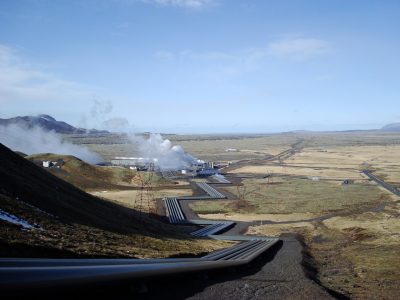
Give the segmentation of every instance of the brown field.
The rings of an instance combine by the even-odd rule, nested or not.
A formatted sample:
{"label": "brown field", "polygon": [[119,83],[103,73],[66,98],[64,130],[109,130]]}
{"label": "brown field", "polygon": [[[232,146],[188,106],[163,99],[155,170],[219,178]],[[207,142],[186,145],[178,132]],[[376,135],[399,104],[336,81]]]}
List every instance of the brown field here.
{"label": "brown field", "polygon": [[[258,175],[273,174],[270,179],[259,179],[251,178],[241,181],[245,187],[244,207],[237,205],[234,200],[207,202],[197,201],[189,206],[203,218],[245,221],[260,221],[259,225],[250,227],[248,233],[278,236],[284,233],[297,233],[304,239],[305,248],[314,259],[318,272],[317,276],[323,285],[357,299],[373,298],[400,299],[398,288],[400,277],[400,268],[398,256],[400,252],[399,222],[400,210],[399,198],[394,196],[360,174],[360,170],[367,168],[375,170],[376,174],[395,185],[399,185],[400,177],[400,133],[362,132],[336,133],[307,133],[303,132],[260,136],[233,135],[219,136],[208,135],[188,136],[170,135],[171,142],[183,145],[185,150],[201,159],[217,161],[236,161],[253,159],[253,162],[236,165],[238,169],[231,169],[234,174],[242,173]],[[116,156],[132,155],[135,149],[125,140],[119,144],[111,138],[106,138],[100,143],[94,139],[85,144],[91,149],[99,153],[106,159]],[[136,192],[109,191],[100,195],[129,206]],[[263,159],[287,150],[297,141],[302,141],[297,153],[281,161],[277,159],[267,161]],[[237,186],[225,187],[226,191],[238,196]],[[165,195],[179,195],[178,190],[165,188]],[[340,183],[345,179],[355,179],[354,184],[344,186]],[[259,220],[284,223],[278,224],[264,224]],[[226,152],[226,148],[236,148],[239,152]]]}
{"label": "brown field", "polygon": [[156,190],[152,192],[144,191],[143,190],[142,194],[140,190],[111,190],[97,191],[89,192],[93,195],[112,201],[130,208],[134,208],[137,210],[149,211],[154,211],[155,207],[155,199],[159,198],[177,196],[190,196],[193,194],[191,189],[162,189],[160,190]]}
{"label": "brown field", "polygon": [[[234,201],[220,201],[211,203],[199,202],[191,204],[192,209],[198,212],[200,217],[214,219],[221,219],[243,221],[258,221],[257,226],[250,227],[249,234],[278,236],[289,233],[297,233],[304,239],[306,249],[314,258],[318,271],[318,278],[324,286],[358,299],[398,299],[400,295],[398,288],[400,277],[400,261],[397,256],[400,251],[400,210],[399,197],[395,196],[360,174],[360,170],[368,168],[374,170],[377,175],[396,186],[400,186],[400,134],[361,133],[363,134],[334,134],[300,135],[304,140],[301,150],[287,159],[266,161],[250,165],[244,164],[231,172],[260,175],[265,174],[272,174],[268,184],[268,179],[246,179],[242,181],[248,192],[245,197],[247,205],[243,207],[235,206]],[[354,185],[342,186],[341,182],[345,179],[355,179]],[[230,193],[238,195],[236,187],[227,187]],[[284,222],[280,224],[263,224],[263,221]],[[329,219],[317,219],[320,215]],[[315,177],[321,180],[309,180]],[[258,151],[266,151],[267,147]],[[386,203],[385,207],[379,203]]]}
{"label": "brown field", "polygon": [[321,222],[301,222],[290,224],[273,224],[250,227],[248,233],[276,236],[293,231],[303,236],[309,250],[319,264],[319,274],[318,279],[327,287],[352,295],[352,298],[360,299],[371,298],[397,299],[399,295],[397,284],[400,277],[400,261],[397,256],[400,251],[400,238],[399,205],[394,203],[381,212],[369,212],[356,215],[334,217]]}
{"label": "brown field", "polygon": [[[185,150],[200,158],[208,160],[225,161],[235,161],[245,159],[253,159],[262,158],[268,155],[275,155],[287,149],[289,149],[291,144],[297,142],[297,137],[281,135],[272,135],[268,136],[254,136],[256,137],[243,136],[233,137],[235,136],[223,137],[222,139],[209,137],[208,139],[186,140],[180,140],[179,143],[183,146]],[[229,148],[233,148],[239,150],[239,152],[225,152]]]}
{"label": "brown field", "polygon": [[[390,199],[390,195],[379,189],[376,185],[367,183],[356,183],[348,185],[342,185],[341,182],[331,181],[317,181],[305,179],[277,177],[272,180],[264,179],[247,179],[242,182],[246,190],[245,200],[248,205],[242,209],[238,209],[237,205],[237,201],[216,201],[211,203],[208,201],[197,201],[189,206],[196,212],[201,214],[228,213],[226,214],[239,213],[244,215],[253,214],[288,214],[299,213],[324,214],[341,211],[354,211],[364,208],[373,207],[378,205],[383,201]],[[224,189],[237,196],[239,196],[237,187],[225,187]]]}
{"label": "brown field", "polygon": [[[219,161],[235,161],[245,159],[256,159],[263,158],[267,155],[275,155],[290,148],[290,145],[298,140],[298,137],[290,135],[267,135],[263,136],[257,135],[228,135],[224,136],[208,135],[198,135],[194,136],[188,135],[164,135],[164,137],[169,139],[174,143],[180,144],[188,152],[201,159]],[[83,138],[79,136],[67,135],[65,138],[75,143],[81,144],[93,151],[101,155],[107,162],[116,156],[136,156],[138,153],[133,144],[126,137],[119,135],[113,135],[102,137],[91,137]],[[239,150],[238,152],[225,152],[229,148],[233,148]]]}
{"label": "brown field", "polygon": [[336,168],[325,168],[309,167],[305,166],[297,167],[269,165],[261,165],[257,166],[246,166],[233,170],[232,173],[242,173],[263,174],[267,174],[271,173],[276,174],[291,175],[302,176],[317,177],[325,179],[350,179],[359,180],[363,178],[358,170],[352,170]]}
{"label": "brown field", "polygon": [[[247,213],[246,214],[240,213],[230,212],[232,213],[225,213],[203,214],[198,214],[200,218],[210,219],[217,220],[243,221],[253,221],[266,220],[276,222],[283,222],[297,221],[316,218],[321,215],[317,213],[301,213],[279,214],[269,214]],[[259,223],[262,224],[262,221]]]}
{"label": "brown field", "polygon": [[[382,174],[389,181],[397,182],[400,181],[400,145],[381,145],[367,146],[344,146],[321,148],[307,148],[285,161],[286,164],[300,166],[330,168],[337,168],[341,169],[348,168],[359,170],[366,168],[372,168],[376,170],[378,174]],[[342,177],[347,174],[341,173]]]}

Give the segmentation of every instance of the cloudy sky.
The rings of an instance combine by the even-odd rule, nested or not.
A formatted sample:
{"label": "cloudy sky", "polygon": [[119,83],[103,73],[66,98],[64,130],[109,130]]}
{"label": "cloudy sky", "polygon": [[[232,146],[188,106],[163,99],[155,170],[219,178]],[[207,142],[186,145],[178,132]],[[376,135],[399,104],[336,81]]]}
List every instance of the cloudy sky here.
{"label": "cloudy sky", "polygon": [[133,128],[138,131],[175,132],[179,133],[220,132],[266,132],[307,129],[311,130],[362,129],[378,127],[387,123],[400,121],[400,0],[334,0],[330,1],[296,0],[74,0],[63,1],[41,0],[2,0],[0,6],[0,117],[45,113],[79,126],[106,126],[110,128]]}

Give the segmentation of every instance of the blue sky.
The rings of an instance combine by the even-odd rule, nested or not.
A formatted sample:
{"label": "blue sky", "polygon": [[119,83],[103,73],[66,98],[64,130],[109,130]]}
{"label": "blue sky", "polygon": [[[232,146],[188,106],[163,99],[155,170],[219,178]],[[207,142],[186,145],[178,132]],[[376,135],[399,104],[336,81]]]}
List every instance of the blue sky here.
{"label": "blue sky", "polygon": [[100,127],[106,124],[109,129],[186,133],[253,132],[270,132],[302,129],[317,130],[368,129],[400,121],[400,1],[344,0],[317,1],[309,0],[253,0],[124,0],[62,1],[40,0],[12,1],[2,0],[0,6],[0,117],[45,113],[79,126]]}

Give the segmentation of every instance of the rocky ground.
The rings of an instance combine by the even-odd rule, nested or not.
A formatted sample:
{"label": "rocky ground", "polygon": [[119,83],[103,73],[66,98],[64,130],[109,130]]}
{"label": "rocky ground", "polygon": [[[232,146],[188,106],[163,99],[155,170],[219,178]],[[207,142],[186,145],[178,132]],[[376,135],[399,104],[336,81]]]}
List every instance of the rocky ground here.
{"label": "rocky ground", "polygon": [[[314,279],[316,275],[312,260],[303,250],[302,243],[293,236],[286,236],[283,241],[272,248],[249,266],[204,274],[174,278],[148,284],[136,290],[135,299],[214,299],[332,299],[336,298],[345,299],[346,297],[328,290],[318,284]],[[124,300],[129,298],[125,295],[120,295]]]}

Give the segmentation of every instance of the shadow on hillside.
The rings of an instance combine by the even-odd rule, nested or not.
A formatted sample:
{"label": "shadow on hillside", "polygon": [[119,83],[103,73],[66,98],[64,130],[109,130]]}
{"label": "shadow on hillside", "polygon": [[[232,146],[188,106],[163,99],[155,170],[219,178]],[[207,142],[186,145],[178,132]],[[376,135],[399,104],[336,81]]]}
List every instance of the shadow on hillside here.
{"label": "shadow on hillside", "polygon": [[179,276],[145,283],[148,289],[148,292],[144,294],[135,295],[135,299],[186,299],[202,291],[209,286],[224,282],[236,280],[252,275],[260,271],[265,265],[273,260],[280,249],[282,248],[283,242],[279,241],[265,252],[250,263],[241,267],[227,268],[219,270],[200,273],[189,275]]}
{"label": "shadow on hillside", "polygon": [[180,230],[169,224],[164,224],[156,214],[146,214],[91,195],[52,174],[22,157],[0,143],[0,194],[16,202],[30,205],[43,211],[57,217],[62,223],[78,224],[123,234],[138,234],[146,236],[161,237],[159,236],[187,239],[187,235]]}
{"label": "shadow on hillside", "polygon": [[[163,276],[151,279],[121,282],[113,285],[86,285],[83,287],[71,289],[43,290],[36,290],[29,291],[29,297],[34,296],[40,296],[41,300],[48,299],[69,299],[73,298],[82,299],[94,298],[99,299],[141,299],[145,300],[152,299],[186,299],[196,294],[201,292],[208,287],[223,282],[237,280],[256,273],[260,271],[265,265],[273,260],[278,252],[282,247],[282,242],[280,241],[250,263],[240,267],[222,269],[213,271],[190,273],[179,275]],[[25,290],[18,295],[23,297],[27,294]]]}

